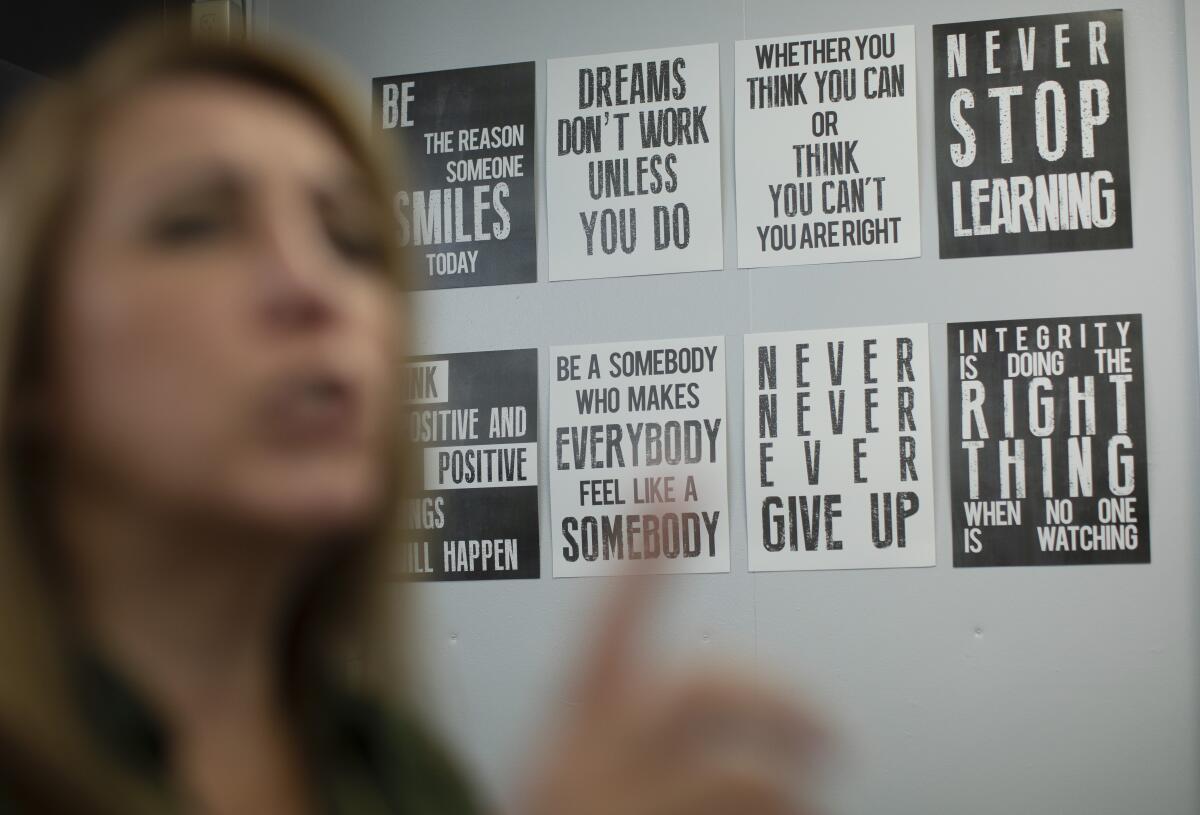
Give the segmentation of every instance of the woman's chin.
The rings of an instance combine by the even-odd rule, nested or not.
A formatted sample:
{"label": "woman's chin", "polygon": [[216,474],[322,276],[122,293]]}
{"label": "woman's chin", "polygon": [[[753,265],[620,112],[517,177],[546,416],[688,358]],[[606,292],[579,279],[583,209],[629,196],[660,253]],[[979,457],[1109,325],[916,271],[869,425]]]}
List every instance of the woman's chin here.
{"label": "woman's chin", "polygon": [[240,506],[241,514],[262,530],[277,530],[281,536],[300,538],[323,538],[365,530],[377,524],[383,509],[383,492],[376,478],[357,477],[350,474],[335,478],[282,478],[255,490],[244,493],[234,502]]}

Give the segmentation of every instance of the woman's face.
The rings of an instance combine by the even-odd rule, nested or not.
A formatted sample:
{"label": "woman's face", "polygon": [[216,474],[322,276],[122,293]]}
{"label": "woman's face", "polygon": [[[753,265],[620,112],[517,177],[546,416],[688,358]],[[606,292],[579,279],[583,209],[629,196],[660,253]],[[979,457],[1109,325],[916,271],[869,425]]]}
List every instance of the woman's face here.
{"label": "woman's face", "polygon": [[327,125],[301,104],[280,93],[231,79],[196,77],[161,81],[126,101],[95,136],[77,212],[65,245],[53,296],[47,404],[53,442],[65,470],[164,512],[308,538],[352,528],[370,518],[383,503],[400,360],[398,297],[384,265],[382,242],[361,171]]}

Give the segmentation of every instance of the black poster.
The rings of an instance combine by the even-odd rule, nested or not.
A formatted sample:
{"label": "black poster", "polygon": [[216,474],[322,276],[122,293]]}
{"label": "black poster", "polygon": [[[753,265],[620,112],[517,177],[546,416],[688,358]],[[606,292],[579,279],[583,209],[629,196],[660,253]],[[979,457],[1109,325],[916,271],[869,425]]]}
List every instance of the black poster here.
{"label": "black poster", "polygon": [[400,148],[406,188],[397,191],[393,201],[400,243],[414,251],[414,289],[432,289],[537,282],[537,265],[534,149],[535,67],[533,62],[374,78],[373,83],[374,125],[395,135]]}
{"label": "black poster", "polygon": [[410,406],[408,439],[415,446],[417,489],[405,512],[404,569],[415,578],[436,581],[531,578],[540,576],[538,487],[537,406],[538,357],[536,348],[416,357],[406,367],[406,384]]}
{"label": "black poster", "polygon": [[1150,550],[1142,327],[1140,314],[949,324],[948,329],[950,400],[951,483],[955,566],[1069,565],[1150,562]]}
{"label": "black poster", "polygon": [[936,164],[941,258],[948,258],[1132,247],[1132,235],[1122,11],[1114,10],[1050,15],[934,26]]}

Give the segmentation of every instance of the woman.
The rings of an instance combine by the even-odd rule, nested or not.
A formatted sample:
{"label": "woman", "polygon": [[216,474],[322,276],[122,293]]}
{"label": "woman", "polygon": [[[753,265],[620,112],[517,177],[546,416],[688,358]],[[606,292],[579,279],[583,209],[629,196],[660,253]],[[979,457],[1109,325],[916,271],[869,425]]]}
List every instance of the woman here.
{"label": "woman", "polygon": [[[0,160],[0,346],[3,465],[0,492],[0,812],[407,813],[433,815],[479,811],[465,782],[401,702],[381,704],[402,683],[381,657],[388,637],[378,602],[396,513],[402,455],[398,373],[406,349],[401,257],[394,241],[386,164],[361,123],[308,64],[278,49],[198,43],[159,31],[129,35],[17,116]],[[788,703],[743,681],[694,675],[672,683],[644,674],[632,662],[628,640],[645,590],[632,583],[618,599],[582,679],[580,703],[554,734],[521,799],[529,815],[798,812],[796,774],[812,745],[812,727]]]}

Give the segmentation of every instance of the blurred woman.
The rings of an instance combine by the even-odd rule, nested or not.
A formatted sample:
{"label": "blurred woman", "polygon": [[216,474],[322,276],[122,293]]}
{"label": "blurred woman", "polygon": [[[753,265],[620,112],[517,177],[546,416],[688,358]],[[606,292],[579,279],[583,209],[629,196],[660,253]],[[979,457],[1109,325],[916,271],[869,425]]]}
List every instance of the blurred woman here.
{"label": "blurred woman", "polygon": [[[389,205],[392,179],[382,153],[323,71],[277,47],[204,44],[159,31],[128,35],[18,114],[0,155],[0,671],[0,812],[39,813],[477,813],[476,797],[404,701],[402,675],[384,655],[395,640],[382,607],[403,462],[398,377],[407,348],[403,272]],[[790,704],[741,680],[692,675],[669,683],[640,669],[628,646],[642,600],[633,586],[617,600],[582,679],[580,705],[557,729],[522,792],[523,812],[533,815],[660,815],[801,812],[797,778],[812,742],[810,724]]]}

